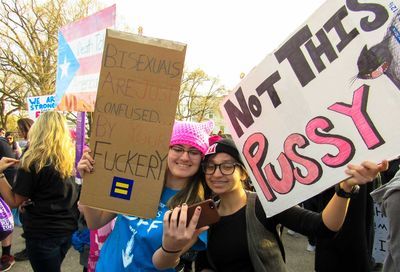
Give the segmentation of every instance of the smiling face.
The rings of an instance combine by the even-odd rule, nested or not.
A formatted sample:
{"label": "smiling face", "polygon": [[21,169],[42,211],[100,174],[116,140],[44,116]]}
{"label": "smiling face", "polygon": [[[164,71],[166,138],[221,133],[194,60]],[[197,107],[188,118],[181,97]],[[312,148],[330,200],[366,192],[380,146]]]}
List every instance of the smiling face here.
{"label": "smiling face", "polygon": [[[234,170],[232,174],[226,175],[222,175],[220,167],[216,167],[214,174],[205,174],[206,183],[211,190],[218,195],[223,195],[221,194],[229,193],[236,190],[242,190],[242,184],[241,180],[245,180],[245,174],[240,165],[236,165]],[[206,164],[211,164],[218,165],[226,163],[238,163],[233,157],[226,153],[219,153],[209,158]]]}
{"label": "smiling face", "polygon": [[184,180],[188,181],[191,177],[195,175],[198,170],[200,166],[201,160],[202,159],[201,152],[197,149],[189,145],[183,144],[185,145],[177,145],[171,146],[168,155],[168,169],[173,178],[176,179]]}

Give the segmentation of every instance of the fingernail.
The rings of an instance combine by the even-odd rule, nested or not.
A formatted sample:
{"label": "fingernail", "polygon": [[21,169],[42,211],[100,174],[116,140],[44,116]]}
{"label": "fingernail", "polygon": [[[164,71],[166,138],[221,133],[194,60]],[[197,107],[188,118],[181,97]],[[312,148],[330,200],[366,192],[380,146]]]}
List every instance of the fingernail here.
{"label": "fingernail", "polygon": [[182,205],[183,208],[183,206],[187,206],[186,202],[185,204],[184,202]]}

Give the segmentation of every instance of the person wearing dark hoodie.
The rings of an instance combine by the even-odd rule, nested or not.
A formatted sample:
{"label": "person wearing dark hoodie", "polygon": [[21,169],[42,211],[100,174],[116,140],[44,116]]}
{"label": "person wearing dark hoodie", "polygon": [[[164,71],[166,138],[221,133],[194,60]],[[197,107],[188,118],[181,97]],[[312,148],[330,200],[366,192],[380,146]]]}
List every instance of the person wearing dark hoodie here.
{"label": "person wearing dark hoodie", "polygon": [[387,242],[388,244],[388,249],[387,256],[385,260],[383,268],[383,272],[400,271],[400,222],[399,218],[400,212],[400,170],[398,170],[394,177],[387,183],[381,187],[370,193],[375,202],[381,205],[382,213],[387,216],[389,225],[388,229],[389,233]]}

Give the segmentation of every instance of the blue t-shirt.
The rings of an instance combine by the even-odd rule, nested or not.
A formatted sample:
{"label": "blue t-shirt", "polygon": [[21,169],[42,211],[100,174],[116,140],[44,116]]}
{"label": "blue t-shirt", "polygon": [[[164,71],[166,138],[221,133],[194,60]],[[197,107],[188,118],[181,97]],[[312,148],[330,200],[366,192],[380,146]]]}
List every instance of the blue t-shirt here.
{"label": "blue t-shirt", "polygon": [[[154,266],[152,262],[152,257],[155,251],[161,247],[163,228],[163,219],[165,212],[169,210],[165,203],[179,191],[166,188],[163,191],[156,218],[150,219],[143,219],[136,217],[122,215],[118,215],[114,228],[104,244],[101,250],[99,259],[96,265],[96,272],[123,271],[159,271]],[[194,247],[197,250],[205,250],[207,242],[207,235],[204,231],[199,237],[198,241]],[[176,271],[173,269],[168,269],[164,271]]]}

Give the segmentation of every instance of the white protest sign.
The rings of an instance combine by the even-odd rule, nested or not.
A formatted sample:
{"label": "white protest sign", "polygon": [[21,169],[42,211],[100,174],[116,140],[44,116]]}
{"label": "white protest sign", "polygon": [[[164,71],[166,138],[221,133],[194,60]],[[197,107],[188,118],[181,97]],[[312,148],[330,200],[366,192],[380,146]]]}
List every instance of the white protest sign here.
{"label": "white protest sign", "polygon": [[42,96],[28,97],[27,100],[29,117],[33,120],[36,120],[42,112],[53,110],[56,106],[55,100],[55,96],[53,95],[44,95],[46,96]]}
{"label": "white protest sign", "polygon": [[271,216],[307,199],[346,178],[344,171],[347,164],[352,163],[358,164],[365,160],[379,162],[383,159],[397,157],[400,147],[400,74],[400,27],[398,11],[400,1],[364,1],[360,3],[356,0],[329,0],[315,12],[313,16],[287,39],[282,45],[253,69],[221,104],[221,109],[243,158],[267,215]]}

